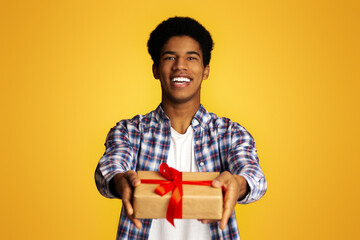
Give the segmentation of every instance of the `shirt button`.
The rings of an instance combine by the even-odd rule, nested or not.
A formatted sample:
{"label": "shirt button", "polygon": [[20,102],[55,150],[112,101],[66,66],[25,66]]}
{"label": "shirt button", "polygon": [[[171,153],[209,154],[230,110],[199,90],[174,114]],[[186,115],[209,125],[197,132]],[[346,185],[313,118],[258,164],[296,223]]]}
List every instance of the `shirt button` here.
{"label": "shirt button", "polygon": [[200,166],[204,166],[204,162],[200,162]]}

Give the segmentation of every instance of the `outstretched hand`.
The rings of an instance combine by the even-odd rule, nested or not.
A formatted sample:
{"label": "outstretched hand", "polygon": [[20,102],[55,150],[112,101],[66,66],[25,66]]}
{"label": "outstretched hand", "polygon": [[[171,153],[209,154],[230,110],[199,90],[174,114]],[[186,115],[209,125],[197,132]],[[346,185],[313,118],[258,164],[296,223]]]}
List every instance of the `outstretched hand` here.
{"label": "outstretched hand", "polygon": [[[245,178],[237,175],[232,175],[230,172],[226,171],[221,173],[218,177],[214,179],[212,183],[212,187],[219,188],[223,188],[224,192],[224,196],[223,213],[222,218],[220,221],[220,228],[224,230],[238,200],[240,200],[246,196],[249,191],[249,187],[247,182]],[[125,208],[125,214],[135,225],[139,230],[142,226],[141,221],[133,217],[134,211],[131,202],[134,188],[140,185],[140,180],[137,175],[134,171],[127,171],[127,172],[115,175],[115,176],[111,181],[113,185],[113,189],[122,200],[123,205]],[[207,223],[216,222],[216,220],[201,220],[202,223]]]}
{"label": "outstretched hand", "polygon": [[[218,177],[214,179],[212,183],[212,187],[218,188],[223,187],[224,191],[224,195],[223,212],[222,218],[220,221],[220,229],[224,230],[238,200],[240,200],[246,196],[249,191],[249,187],[247,182],[245,178],[241,176],[234,175],[227,171],[221,173]],[[217,222],[212,220],[201,220],[202,223],[206,223]]]}
{"label": "outstretched hand", "polygon": [[114,189],[119,196],[122,200],[123,205],[125,208],[125,213],[128,218],[132,221],[139,230],[142,226],[141,221],[133,217],[134,212],[133,207],[131,202],[134,188],[140,185],[140,180],[135,172],[130,170],[124,173],[118,174],[111,180],[113,183]]}

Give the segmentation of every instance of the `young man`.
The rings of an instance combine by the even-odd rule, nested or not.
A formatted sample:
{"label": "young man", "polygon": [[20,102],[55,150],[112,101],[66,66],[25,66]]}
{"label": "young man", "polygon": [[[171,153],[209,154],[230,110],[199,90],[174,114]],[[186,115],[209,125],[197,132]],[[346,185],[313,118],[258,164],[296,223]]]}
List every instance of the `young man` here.
{"label": "young man", "polygon": [[[221,118],[212,113],[207,112],[200,102],[200,91],[202,82],[209,76],[209,65],[213,43],[210,34],[201,24],[190,18],[175,17],[162,22],[151,34],[148,43],[148,50],[154,62],[153,67],[153,74],[155,78],[160,80],[162,92],[162,100],[157,109],[145,115],[137,115],[132,119],[122,120],[109,132],[106,142],[106,150],[97,167],[95,175],[96,183],[100,193],[106,197],[122,199],[123,206],[119,223],[117,239],[240,239],[234,209],[236,203],[250,203],[259,199],[266,193],[266,181],[263,173],[259,165],[254,141],[251,135],[241,126],[225,118]],[[162,161],[180,171],[194,172],[199,171],[216,171],[222,173],[212,182],[212,186],[218,188],[223,187],[225,191],[223,216],[221,221],[182,219],[175,219],[176,229],[164,219],[134,219],[131,201],[133,191],[140,183],[136,171],[140,170],[157,171]]]}

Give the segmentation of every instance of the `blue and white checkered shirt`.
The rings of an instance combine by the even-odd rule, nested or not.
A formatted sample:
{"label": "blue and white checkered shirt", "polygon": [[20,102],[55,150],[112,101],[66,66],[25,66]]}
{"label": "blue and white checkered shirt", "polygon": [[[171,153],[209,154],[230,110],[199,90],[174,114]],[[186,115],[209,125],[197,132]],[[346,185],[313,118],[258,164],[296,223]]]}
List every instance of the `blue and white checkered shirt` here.
{"label": "blue and white checkered shirt", "polygon": [[[251,191],[245,198],[238,202],[244,204],[253,202],[259,199],[265,194],[267,186],[264,175],[260,167],[253,138],[242,126],[225,118],[221,118],[212,113],[207,112],[201,105],[191,122],[194,132],[194,145],[195,157],[199,170],[203,172],[221,172],[225,171],[242,176],[247,180]],[[109,198],[116,198],[109,190],[109,181],[117,174],[132,170],[158,171],[160,163],[167,161],[170,144],[171,125],[170,120],[159,105],[157,109],[145,115],[138,115],[131,119],[123,120],[110,130],[106,140],[106,150],[97,167],[95,174],[96,185],[102,195]],[[142,227],[139,231],[135,226],[125,215],[123,207],[121,214],[118,229],[117,239],[147,239],[151,224],[151,219],[142,219]],[[212,239],[240,239],[234,211],[225,229],[221,230],[218,223],[212,223],[210,227]]]}

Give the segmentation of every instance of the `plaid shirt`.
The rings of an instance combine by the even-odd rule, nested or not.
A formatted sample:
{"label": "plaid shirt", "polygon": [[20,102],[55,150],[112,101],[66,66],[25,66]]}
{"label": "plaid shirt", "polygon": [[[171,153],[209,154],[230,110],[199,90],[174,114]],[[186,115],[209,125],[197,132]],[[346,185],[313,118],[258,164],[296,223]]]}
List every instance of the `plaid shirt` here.
{"label": "plaid shirt", "polygon": [[[253,202],[259,199],[265,194],[267,186],[264,175],[260,167],[253,138],[242,126],[225,118],[220,118],[214,114],[206,111],[201,105],[191,122],[194,132],[194,145],[195,158],[200,172],[221,172],[225,171],[242,176],[246,179],[250,187],[250,193],[242,200],[238,202],[244,204]],[[170,120],[160,106],[156,110],[144,115],[137,115],[132,119],[123,120],[110,130],[106,140],[106,150],[97,167],[95,174],[96,185],[102,195],[109,198],[116,198],[109,190],[109,181],[117,174],[132,170],[158,171],[160,163],[167,161],[170,144],[171,125]],[[117,239],[147,239],[151,224],[151,219],[142,219],[142,227],[139,231],[126,216],[122,207],[118,230]],[[224,231],[220,229],[218,223],[212,223],[210,227],[212,239],[240,239],[234,210]]]}

